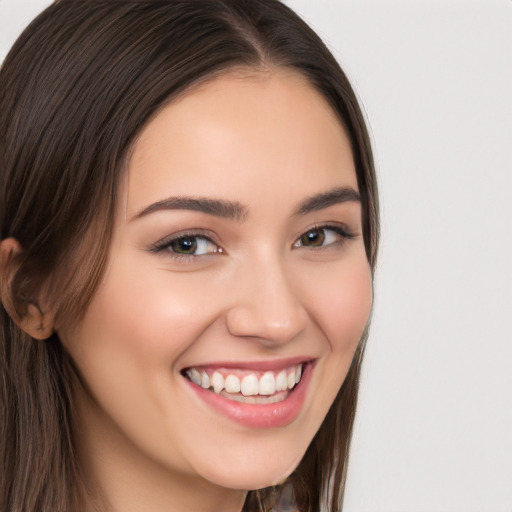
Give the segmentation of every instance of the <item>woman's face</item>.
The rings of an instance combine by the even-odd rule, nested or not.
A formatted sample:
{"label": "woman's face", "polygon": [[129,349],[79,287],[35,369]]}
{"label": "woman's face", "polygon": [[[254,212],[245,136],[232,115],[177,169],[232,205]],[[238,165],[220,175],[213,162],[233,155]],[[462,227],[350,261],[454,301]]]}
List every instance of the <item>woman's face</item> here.
{"label": "woman's face", "polygon": [[268,73],[234,72],[208,82],[169,104],[145,128],[136,143],[122,187],[106,274],[82,321],[60,334],[77,366],[88,391],[79,396],[79,420],[83,426],[86,457],[105,483],[116,470],[121,476],[132,467],[156,469],[183,482],[208,483],[231,489],[256,489],[280,482],[296,467],[321,424],[346,375],[371,309],[371,275],[364,248],[356,175],[349,142],[343,128],[327,103],[301,76],[290,71],[276,70]]}

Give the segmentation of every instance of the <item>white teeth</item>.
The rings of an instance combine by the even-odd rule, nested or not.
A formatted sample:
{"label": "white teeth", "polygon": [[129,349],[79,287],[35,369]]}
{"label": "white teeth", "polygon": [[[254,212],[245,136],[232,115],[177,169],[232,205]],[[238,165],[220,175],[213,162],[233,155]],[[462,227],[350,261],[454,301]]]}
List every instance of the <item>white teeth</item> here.
{"label": "white teeth", "polygon": [[211,380],[211,385],[216,393],[219,394],[224,388],[224,379],[222,375],[218,372],[216,372],[212,375]]}
{"label": "white teeth", "polygon": [[187,374],[191,381],[197,385],[201,385],[202,381],[200,372],[197,369],[193,368],[188,370],[187,369]]}
{"label": "white teeth", "polygon": [[248,396],[257,395],[259,390],[259,386],[258,379],[255,375],[247,375],[242,379],[241,384],[241,392],[244,396]]}
{"label": "white teeth", "polygon": [[259,395],[270,395],[274,394],[276,390],[275,379],[273,372],[266,372],[261,378],[259,382]]}
{"label": "white teeth", "polygon": [[[300,381],[302,376],[302,365],[298,365],[281,371],[277,374],[272,371],[266,371],[262,376],[259,372],[246,374],[249,372],[242,370],[232,370],[246,375],[242,378],[233,374],[226,375],[227,371],[222,369],[209,374],[206,370],[199,370],[196,368],[190,368],[186,370],[186,376],[195,384],[205,389],[213,389],[215,393],[220,394],[225,390],[226,393],[240,396],[240,394],[246,397],[258,395],[266,397],[282,392],[293,389]],[[257,374],[261,375],[259,379]]]}
{"label": "white teeth", "polygon": [[296,384],[295,379],[295,371],[291,371],[293,372],[288,373],[287,378],[287,386],[291,391],[295,385]]}
{"label": "white teeth", "polygon": [[295,383],[297,384],[300,382],[302,374],[302,366],[300,365],[296,368],[295,373]]}
{"label": "white teeth", "polygon": [[231,393],[239,393],[241,389],[241,386],[240,379],[234,375],[228,375],[225,380],[225,388],[226,392]]}
{"label": "white teeth", "polygon": [[210,379],[207,373],[206,372],[202,372],[201,381],[201,387],[205,388],[203,389],[208,389],[210,386]]}
{"label": "white teeth", "polygon": [[282,370],[277,376],[275,381],[275,385],[276,391],[283,391],[287,390],[288,386],[287,383],[287,379],[286,370]]}

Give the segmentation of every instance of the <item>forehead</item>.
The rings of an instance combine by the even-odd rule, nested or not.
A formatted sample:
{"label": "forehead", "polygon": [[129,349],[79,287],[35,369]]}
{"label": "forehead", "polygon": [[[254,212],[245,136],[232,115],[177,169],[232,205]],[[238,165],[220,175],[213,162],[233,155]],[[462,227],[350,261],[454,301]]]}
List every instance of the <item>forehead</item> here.
{"label": "forehead", "polygon": [[298,72],[279,69],[263,72],[238,70],[213,79],[189,91],[166,106],[145,128],[136,142],[128,168],[126,214],[130,216],[147,205],[171,195],[221,196],[236,200],[243,200],[246,193],[258,190],[262,193],[278,190],[300,194],[308,187],[313,194],[337,186],[350,186],[357,190],[357,182],[349,140],[336,113],[316,89]]}

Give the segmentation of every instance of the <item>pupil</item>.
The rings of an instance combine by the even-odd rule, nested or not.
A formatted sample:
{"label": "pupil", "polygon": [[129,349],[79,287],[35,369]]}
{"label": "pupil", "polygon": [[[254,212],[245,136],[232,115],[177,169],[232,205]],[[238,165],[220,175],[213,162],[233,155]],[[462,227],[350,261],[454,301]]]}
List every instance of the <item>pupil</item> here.
{"label": "pupil", "polygon": [[173,243],[173,250],[178,253],[185,254],[191,254],[195,252],[197,248],[197,242],[195,237],[190,237],[186,238],[181,238],[177,240]]}
{"label": "pupil", "polygon": [[302,245],[313,246],[320,246],[323,244],[325,237],[323,230],[312,230],[305,234],[302,238]]}

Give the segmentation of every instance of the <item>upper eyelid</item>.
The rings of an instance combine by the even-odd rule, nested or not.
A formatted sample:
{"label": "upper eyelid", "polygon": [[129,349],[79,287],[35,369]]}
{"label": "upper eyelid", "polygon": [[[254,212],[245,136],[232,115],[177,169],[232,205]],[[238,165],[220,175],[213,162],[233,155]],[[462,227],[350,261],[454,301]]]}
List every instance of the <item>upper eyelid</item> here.
{"label": "upper eyelid", "polygon": [[342,231],[343,235],[351,238],[357,236],[357,231],[351,228],[348,224],[340,222],[328,222],[324,223],[317,223],[300,232],[300,234],[296,238],[297,241],[301,236],[311,231],[324,229],[338,232]]}
{"label": "upper eyelid", "polygon": [[214,234],[209,231],[209,230],[198,228],[196,229],[184,230],[173,233],[162,238],[160,241],[170,241],[179,239],[183,238],[192,237],[204,238],[210,240],[214,243],[217,243]]}

